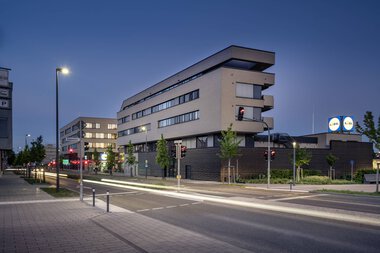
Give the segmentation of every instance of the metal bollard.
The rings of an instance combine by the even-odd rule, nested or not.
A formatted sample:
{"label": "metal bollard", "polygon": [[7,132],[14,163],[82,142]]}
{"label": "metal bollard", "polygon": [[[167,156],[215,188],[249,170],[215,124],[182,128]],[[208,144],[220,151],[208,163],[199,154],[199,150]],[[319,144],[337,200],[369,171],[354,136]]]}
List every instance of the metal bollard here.
{"label": "metal bollard", "polygon": [[107,212],[109,212],[109,191],[107,191]]}
{"label": "metal bollard", "polygon": [[291,180],[289,184],[290,186],[290,191],[292,191],[293,182]]}
{"label": "metal bollard", "polygon": [[92,189],[93,197],[93,207],[95,207],[95,188]]}

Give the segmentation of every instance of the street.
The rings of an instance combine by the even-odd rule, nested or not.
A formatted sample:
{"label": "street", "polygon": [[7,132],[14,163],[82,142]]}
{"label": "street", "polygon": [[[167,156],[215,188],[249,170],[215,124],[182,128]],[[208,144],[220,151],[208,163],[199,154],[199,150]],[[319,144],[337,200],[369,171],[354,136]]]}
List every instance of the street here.
{"label": "street", "polygon": [[[108,189],[111,194],[111,204],[133,212],[225,242],[239,248],[254,252],[369,252],[378,252],[380,231],[379,227],[327,219],[263,210],[247,207],[237,206],[206,201],[199,201],[166,195],[163,191],[159,194],[136,190],[93,184],[86,182],[84,186],[85,194],[90,196],[92,187],[96,188],[96,192],[101,200],[105,200],[104,194]],[[336,209],[365,212],[371,214],[380,214],[380,199],[375,197],[368,197],[311,193],[285,192],[275,192],[250,189],[252,195],[245,192],[242,196],[247,199],[270,202],[300,204],[314,208],[326,207]],[[70,179],[61,179],[62,186],[78,191],[78,182]],[[234,193],[229,192],[212,196],[216,198],[240,199],[238,191]],[[191,192],[190,194],[199,195],[203,194]]]}

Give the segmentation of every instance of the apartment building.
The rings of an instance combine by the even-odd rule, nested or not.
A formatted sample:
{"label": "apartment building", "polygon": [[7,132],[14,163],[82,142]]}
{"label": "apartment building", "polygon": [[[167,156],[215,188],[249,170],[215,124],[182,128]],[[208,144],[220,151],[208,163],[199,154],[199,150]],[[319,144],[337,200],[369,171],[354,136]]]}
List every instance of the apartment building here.
{"label": "apartment building", "polygon": [[12,121],[13,123],[12,112],[12,99],[13,83],[9,81],[9,73],[11,69],[0,67],[0,173],[2,173],[6,165],[6,159],[7,159],[6,155],[7,151],[12,150],[13,143]]}
{"label": "apartment building", "polygon": [[[271,52],[237,46],[230,46],[173,75],[162,81],[123,101],[120,110],[117,114],[118,130],[117,145],[125,148],[129,141],[133,143],[139,158],[139,168],[144,171],[145,159],[149,165],[148,175],[157,176],[162,175],[162,171],[154,163],[155,151],[155,144],[162,134],[172,146],[173,140],[181,140],[188,149],[188,155],[182,164],[184,176],[196,179],[219,179],[221,163],[218,156],[221,131],[226,130],[232,122],[233,130],[237,132],[241,147],[254,147],[254,136],[258,133],[265,131],[267,126],[273,128],[273,117],[264,117],[263,113],[274,108],[274,97],[266,93],[274,83],[275,75],[265,71],[275,63],[275,53]],[[242,105],[245,109],[244,120],[238,122],[237,117],[238,110]],[[176,169],[174,165],[164,175],[171,176],[176,175]]]}
{"label": "apartment building", "polygon": [[114,152],[117,152],[116,144],[117,132],[117,120],[112,118],[83,117],[79,117],[64,126],[60,128],[60,132],[61,154],[66,157],[70,156],[73,157],[77,157],[80,150],[79,141],[75,140],[81,136],[81,129],[80,131],[81,121],[83,127],[82,132],[83,142],[88,142],[89,150],[85,154],[88,160],[92,160],[92,155],[95,149],[101,154],[101,159],[105,162],[104,154],[109,146],[112,146]]}

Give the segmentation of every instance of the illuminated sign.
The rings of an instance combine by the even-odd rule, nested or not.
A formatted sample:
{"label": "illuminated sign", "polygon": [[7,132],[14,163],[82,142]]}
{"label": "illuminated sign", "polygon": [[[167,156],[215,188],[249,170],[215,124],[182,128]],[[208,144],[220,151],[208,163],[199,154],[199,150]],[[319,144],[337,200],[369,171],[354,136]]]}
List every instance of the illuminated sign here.
{"label": "illuminated sign", "polygon": [[329,132],[337,132],[341,130],[341,121],[340,117],[332,117],[334,118],[329,118],[328,123],[328,128]]}
{"label": "illuminated sign", "polygon": [[102,153],[101,156],[100,156],[102,161],[106,161],[107,159],[107,154],[106,153]]}
{"label": "illuminated sign", "polygon": [[343,116],[343,131],[347,131],[350,132],[354,130],[354,123],[353,118],[349,116],[345,116],[344,118]]}
{"label": "illuminated sign", "polygon": [[328,124],[328,132],[342,132],[340,133],[346,132],[350,132],[354,131],[354,122],[353,117],[349,116],[338,116],[330,118],[329,117]]}
{"label": "illuminated sign", "polygon": [[63,159],[62,161],[63,165],[70,165],[69,159]]}

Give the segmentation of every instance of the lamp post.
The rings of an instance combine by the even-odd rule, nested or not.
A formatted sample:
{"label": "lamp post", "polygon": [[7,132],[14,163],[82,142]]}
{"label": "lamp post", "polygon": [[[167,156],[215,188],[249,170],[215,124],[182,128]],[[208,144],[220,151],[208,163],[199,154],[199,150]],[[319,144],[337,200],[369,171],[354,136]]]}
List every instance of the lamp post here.
{"label": "lamp post", "polygon": [[[146,152],[148,152],[147,139],[147,128],[146,126],[142,126],[141,130],[142,129],[144,131],[145,131],[145,143],[144,152],[146,148]],[[145,160],[145,178],[147,179],[148,164],[148,160]]]}
{"label": "lamp post", "polygon": [[27,145],[27,137],[28,137],[32,136],[30,134],[26,134],[25,137],[25,148]]}
{"label": "lamp post", "polygon": [[56,68],[56,190],[58,193],[59,189],[59,165],[60,167],[59,158],[59,115],[58,90],[58,74],[59,72],[65,75],[69,74],[69,70],[66,68]]}
{"label": "lamp post", "polygon": [[296,173],[295,169],[296,155],[296,144],[297,144],[295,141],[291,144],[293,144],[293,186],[295,186],[295,181]]}

